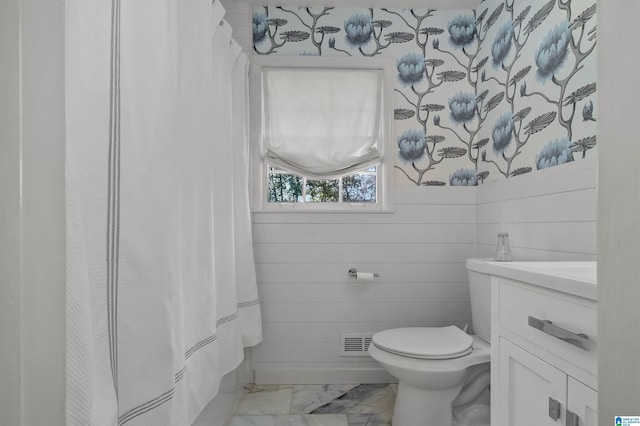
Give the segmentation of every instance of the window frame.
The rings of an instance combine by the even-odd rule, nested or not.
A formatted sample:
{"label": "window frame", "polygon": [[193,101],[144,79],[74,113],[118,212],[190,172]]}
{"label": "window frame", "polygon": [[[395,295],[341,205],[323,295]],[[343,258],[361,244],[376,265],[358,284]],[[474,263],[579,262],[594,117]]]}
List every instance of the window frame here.
{"label": "window frame", "polygon": [[[298,57],[274,56],[253,56],[250,63],[249,90],[251,103],[250,108],[250,154],[251,159],[250,175],[252,199],[252,212],[305,212],[338,211],[336,212],[393,212],[393,169],[394,163],[393,150],[393,95],[395,68],[391,58],[347,58],[302,56]],[[262,69],[268,67],[287,68],[379,70],[383,72],[383,82],[381,108],[380,143],[378,147],[382,160],[377,166],[376,203],[325,202],[268,202],[268,165],[263,159],[263,104]],[[355,172],[344,176],[359,173]]]}

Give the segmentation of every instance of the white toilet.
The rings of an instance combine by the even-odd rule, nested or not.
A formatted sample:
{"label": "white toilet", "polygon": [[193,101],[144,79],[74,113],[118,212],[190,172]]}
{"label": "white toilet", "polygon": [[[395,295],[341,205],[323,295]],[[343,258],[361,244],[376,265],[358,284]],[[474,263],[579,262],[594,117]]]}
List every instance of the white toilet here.
{"label": "white toilet", "polygon": [[473,329],[476,335],[469,335],[455,326],[439,327],[416,327],[391,329],[374,334],[368,353],[399,381],[392,422],[394,426],[489,426],[490,338],[490,276],[481,273],[483,260],[469,258],[467,265],[469,279]]}

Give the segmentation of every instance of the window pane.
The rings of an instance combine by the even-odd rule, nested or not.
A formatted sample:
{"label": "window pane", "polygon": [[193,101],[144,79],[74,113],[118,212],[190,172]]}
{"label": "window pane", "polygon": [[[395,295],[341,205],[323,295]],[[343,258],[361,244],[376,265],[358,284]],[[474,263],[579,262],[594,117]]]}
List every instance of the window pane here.
{"label": "window pane", "polygon": [[339,179],[333,180],[307,180],[306,202],[339,202]]}
{"label": "window pane", "polygon": [[[268,166],[269,197],[267,202],[302,203],[377,203],[377,170],[375,166],[362,171],[356,174],[345,176],[341,178],[329,180],[311,180],[274,167]],[[342,189],[342,199],[339,197]]]}
{"label": "window pane", "polygon": [[376,203],[376,174],[353,174],[355,175],[350,175],[343,178],[343,201],[348,202],[363,203],[367,202]]}
{"label": "window pane", "polygon": [[301,177],[285,173],[268,173],[269,189],[268,202],[297,202],[302,201],[303,187],[303,180]]}

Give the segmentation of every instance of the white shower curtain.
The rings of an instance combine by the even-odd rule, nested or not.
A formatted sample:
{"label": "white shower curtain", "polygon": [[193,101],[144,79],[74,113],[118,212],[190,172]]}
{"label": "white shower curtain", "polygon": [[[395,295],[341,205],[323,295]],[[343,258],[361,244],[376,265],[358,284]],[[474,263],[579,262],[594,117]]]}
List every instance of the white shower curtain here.
{"label": "white shower curtain", "polygon": [[254,269],[248,196],[248,170],[246,126],[246,91],[247,57],[231,37],[231,28],[222,20],[224,11],[219,1],[197,0],[66,0],[67,266],[67,425],[189,425],[217,392],[221,377],[238,366],[243,358],[243,347],[255,345],[261,340],[261,321]]}

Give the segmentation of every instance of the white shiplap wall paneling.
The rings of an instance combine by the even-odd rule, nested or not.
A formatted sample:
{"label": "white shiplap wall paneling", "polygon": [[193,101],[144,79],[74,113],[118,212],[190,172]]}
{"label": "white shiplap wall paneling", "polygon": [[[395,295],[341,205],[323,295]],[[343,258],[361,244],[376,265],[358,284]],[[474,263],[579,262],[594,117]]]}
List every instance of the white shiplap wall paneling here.
{"label": "white shiplap wall paneling", "polygon": [[478,186],[476,211],[477,215],[476,230],[477,256],[492,257],[495,253],[498,232],[509,232],[512,251],[515,259],[528,260],[595,260],[596,254],[597,204],[597,165],[595,160],[585,160],[548,169],[532,174]]}
{"label": "white shiplap wall paneling", "polygon": [[[359,381],[393,380],[369,357],[340,357],[339,334],[345,332],[373,332],[401,326],[439,326],[451,324],[462,326],[470,321],[469,295],[464,262],[475,253],[475,188],[397,188],[395,212],[382,214],[254,213],[254,244],[260,295],[263,309],[264,342],[254,349],[253,358],[256,381],[286,383],[290,381],[324,383]],[[349,278],[347,272],[351,267],[381,274],[375,281],[361,282]]]}

